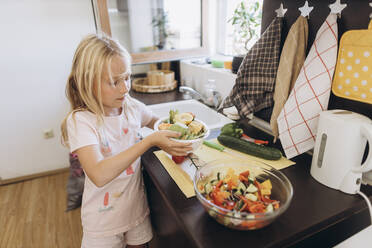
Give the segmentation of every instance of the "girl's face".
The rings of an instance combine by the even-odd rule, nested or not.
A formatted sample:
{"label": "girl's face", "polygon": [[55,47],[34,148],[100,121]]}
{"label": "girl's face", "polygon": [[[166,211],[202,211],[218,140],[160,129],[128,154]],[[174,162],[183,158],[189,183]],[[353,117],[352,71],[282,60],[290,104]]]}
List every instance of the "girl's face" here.
{"label": "girl's face", "polygon": [[102,102],[104,110],[106,116],[113,115],[117,115],[120,113],[121,109],[124,99],[124,94],[128,93],[130,81],[130,71],[126,67],[124,60],[120,56],[116,56],[112,59],[111,66],[111,79],[108,71],[103,71],[103,77],[101,83],[101,90]]}

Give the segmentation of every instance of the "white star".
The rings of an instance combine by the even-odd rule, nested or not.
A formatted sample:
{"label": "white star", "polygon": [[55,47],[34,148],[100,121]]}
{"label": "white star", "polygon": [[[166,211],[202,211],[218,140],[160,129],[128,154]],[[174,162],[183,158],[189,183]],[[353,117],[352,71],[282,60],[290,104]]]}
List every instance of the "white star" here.
{"label": "white star", "polygon": [[283,4],[281,3],[279,8],[274,11],[277,13],[277,17],[284,17],[284,16],[286,12],[288,10],[283,8]]}
{"label": "white star", "polygon": [[311,11],[312,11],[314,7],[309,7],[308,2],[309,1],[305,1],[304,7],[303,5],[301,8],[298,9],[301,11],[301,15],[304,17],[310,16],[309,15]]}
{"label": "white star", "polygon": [[336,14],[341,14],[341,11],[348,5],[346,4],[342,4],[341,5],[340,0],[336,0],[334,3],[329,5],[330,10],[331,8],[331,13]]}

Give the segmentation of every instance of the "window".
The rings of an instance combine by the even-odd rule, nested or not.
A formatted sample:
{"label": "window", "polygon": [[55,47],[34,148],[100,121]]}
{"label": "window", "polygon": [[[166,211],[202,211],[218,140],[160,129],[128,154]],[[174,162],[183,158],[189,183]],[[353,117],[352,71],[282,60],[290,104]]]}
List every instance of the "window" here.
{"label": "window", "polygon": [[[217,7],[216,38],[216,52],[225,55],[234,55],[245,54],[249,48],[250,49],[260,36],[262,9],[262,4],[263,0],[217,0],[216,7]],[[238,9],[241,17],[244,16],[251,18],[250,27],[252,28],[253,36],[245,45],[244,33],[247,35],[248,28],[242,29],[240,35],[237,25],[232,25],[232,18],[233,18],[235,9]],[[258,9],[254,7],[257,2],[258,6]],[[241,2],[244,5],[242,10]],[[241,19],[237,21],[245,21]],[[245,13],[242,13],[244,8]]]}

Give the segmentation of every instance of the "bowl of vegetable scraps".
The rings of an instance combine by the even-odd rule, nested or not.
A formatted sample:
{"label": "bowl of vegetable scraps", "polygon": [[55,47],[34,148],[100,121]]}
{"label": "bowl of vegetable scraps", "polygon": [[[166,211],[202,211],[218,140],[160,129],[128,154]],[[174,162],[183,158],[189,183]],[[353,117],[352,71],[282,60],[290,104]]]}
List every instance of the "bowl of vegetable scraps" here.
{"label": "bowl of vegetable scraps", "polygon": [[192,151],[194,151],[202,144],[204,139],[209,135],[210,131],[204,122],[199,119],[195,118],[194,114],[190,112],[186,112],[180,113],[176,110],[170,110],[169,116],[161,118],[154,124],[154,131],[164,130],[168,130],[175,131],[182,134],[177,138],[171,138],[177,142],[188,143],[192,143]]}
{"label": "bowl of vegetable scraps", "polygon": [[284,174],[270,166],[252,162],[239,162],[228,160],[215,160],[198,169],[193,180],[197,198],[211,217],[215,219],[218,223],[233,229],[244,230],[251,230],[263,228],[271,223],[286,211],[292,199],[293,193],[293,188],[289,180]]}

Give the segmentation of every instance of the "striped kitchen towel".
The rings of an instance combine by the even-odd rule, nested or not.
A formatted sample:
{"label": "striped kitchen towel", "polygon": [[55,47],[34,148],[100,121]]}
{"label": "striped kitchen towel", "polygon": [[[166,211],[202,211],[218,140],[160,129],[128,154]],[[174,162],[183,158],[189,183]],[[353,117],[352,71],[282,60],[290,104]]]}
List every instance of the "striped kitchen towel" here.
{"label": "striped kitchen towel", "polygon": [[287,158],[291,158],[307,151],[314,147],[318,123],[319,113],[325,110],[327,111],[333,74],[336,62],[338,38],[337,17],[335,14],[330,14],[322,25],[318,31],[314,42],[306,59],[294,86],[277,120],[279,132],[279,137]]}
{"label": "striped kitchen towel", "polygon": [[248,52],[239,68],[234,86],[229,96],[225,98],[220,108],[221,109],[233,106],[237,108],[239,115],[244,118],[249,118],[251,113],[256,112],[262,109],[273,105],[273,93],[277,69],[279,62],[280,46],[282,23],[282,17],[276,17],[258,40]]}
{"label": "striped kitchen towel", "polygon": [[306,56],[307,43],[308,39],[308,25],[307,18],[300,15],[291,27],[289,31],[282,49],[279,65],[277,73],[274,94],[274,105],[271,117],[270,124],[275,141],[279,134],[278,130],[277,119],[294,85],[302,67]]}

